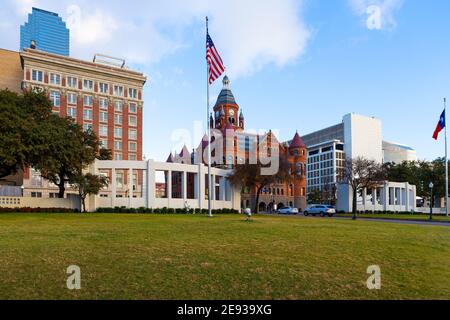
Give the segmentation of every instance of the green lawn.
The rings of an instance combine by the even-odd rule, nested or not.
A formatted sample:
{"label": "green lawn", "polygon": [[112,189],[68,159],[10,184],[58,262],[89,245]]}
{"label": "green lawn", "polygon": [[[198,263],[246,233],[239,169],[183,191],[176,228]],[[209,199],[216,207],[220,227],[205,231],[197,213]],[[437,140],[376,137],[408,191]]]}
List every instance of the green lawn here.
{"label": "green lawn", "polygon": [[[429,215],[423,214],[358,214],[358,217],[362,218],[383,219],[408,220],[421,221],[429,221]],[[446,217],[445,215],[433,215],[433,219],[431,219],[435,222],[450,222],[450,217]],[[338,214],[335,216],[342,217],[352,217],[351,213],[347,214]]]}
{"label": "green lawn", "polygon": [[[450,228],[442,226],[425,226],[333,219],[308,219],[284,217],[258,216],[248,223],[242,216],[189,216],[86,214],[0,214],[0,299],[261,299],[450,299]],[[70,292],[66,287],[66,267],[73,264],[81,266],[82,290]],[[366,270],[369,265],[380,265],[382,274],[382,290],[372,292],[366,288]]]}

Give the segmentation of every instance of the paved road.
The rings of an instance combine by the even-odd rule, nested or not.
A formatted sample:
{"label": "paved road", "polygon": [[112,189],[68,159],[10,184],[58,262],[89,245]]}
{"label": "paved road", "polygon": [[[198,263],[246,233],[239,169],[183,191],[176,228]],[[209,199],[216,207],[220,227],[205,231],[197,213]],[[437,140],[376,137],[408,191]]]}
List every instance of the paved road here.
{"label": "paved road", "polygon": [[[359,221],[383,222],[386,223],[409,224],[413,225],[434,226],[439,226],[450,227],[450,222],[443,222],[431,221],[433,222],[425,221],[413,221],[409,220],[391,219],[384,219],[364,218],[358,218]],[[292,217],[308,219],[329,219],[331,218],[314,217],[308,216],[310,217],[306,217],[302,214],[298,214],[300,215],[292,216],[284,216],[286,217]],[[340,219],[351,220],[351,217],[334,217],[330,219]],[[272,214],[268,214],[266,215],[273,216],[273,214]],[[277,215],[279,216],[283,216],[284,215]]]}
{"label": "paved road", "polygon": [[[363,221],[386,222],[388,223],[407,224],[419,225],[434,226],[443,226],[450,227],[450,222],[424,221],[403,220],[397,219],[386,219],[362,218],[358,218],[358,220]],[[345,219],[349,220],[352,218],[348,217],[335,217],[332,219]]]}

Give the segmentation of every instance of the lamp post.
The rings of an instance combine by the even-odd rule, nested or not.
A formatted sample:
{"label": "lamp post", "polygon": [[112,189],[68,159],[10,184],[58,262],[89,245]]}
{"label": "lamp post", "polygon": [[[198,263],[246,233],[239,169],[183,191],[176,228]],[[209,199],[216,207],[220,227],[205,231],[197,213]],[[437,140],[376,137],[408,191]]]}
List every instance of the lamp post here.
{"label": "lamp post", "polygon": [[433,182],[430,182],[429,186],[430,190],[430,213],[429,220],[432,220],[433,208],[433,189],[434,185]]}

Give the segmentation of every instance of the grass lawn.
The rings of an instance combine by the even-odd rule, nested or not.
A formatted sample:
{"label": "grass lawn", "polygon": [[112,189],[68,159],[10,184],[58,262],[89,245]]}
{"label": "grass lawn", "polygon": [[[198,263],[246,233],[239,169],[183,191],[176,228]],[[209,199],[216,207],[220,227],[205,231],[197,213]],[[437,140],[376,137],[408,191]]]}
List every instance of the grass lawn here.
{"label": "grass lawn", "polygon": [[[450,228],[442,226],[426,226],[332,219],[301,219],[273,216],[257,216],[249,223],[241,216],[234,215],[209,218],[205,216],[158,215],[68,214],[0,214],[0,299],[269,299],[450,299]],[[66,287],[66,268],[73,264],[81,267],[82,290],[69,291]],[[380,265],[382,274],[382,289],[370,291],[366,287],[368,265]]]}
{"label": "grass lawn", "polygon": [[[358,217],[362,218],[385,219],[405,220],[424,221],[429,221],[429,215],[423,214],[358,214]],[[450,222],[450,217],[446,217],[445,215],[433,215],[433,221],[436,222]],[[342,217],[352,217],[352,216],[351,212],[350,214],[338,214],[335,216]]]}

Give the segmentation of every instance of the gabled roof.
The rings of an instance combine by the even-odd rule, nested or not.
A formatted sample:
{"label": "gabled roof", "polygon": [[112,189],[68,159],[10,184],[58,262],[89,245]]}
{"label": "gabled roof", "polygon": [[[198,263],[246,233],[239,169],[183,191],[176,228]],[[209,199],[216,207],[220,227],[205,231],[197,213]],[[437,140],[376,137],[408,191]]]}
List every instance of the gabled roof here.
{"label": "gabled roof", "polygon": [[168,163],[173,163],[173,156],[171,152],[166,161]]}

